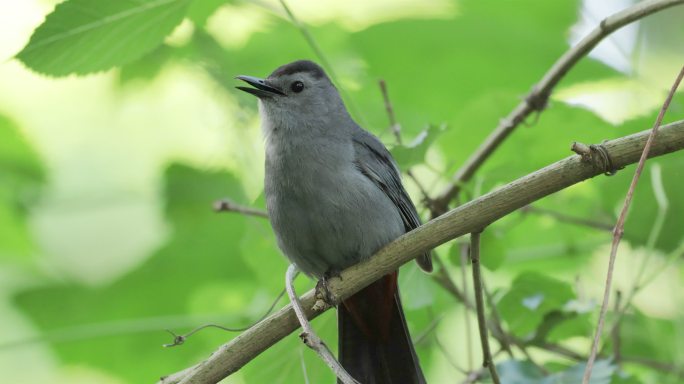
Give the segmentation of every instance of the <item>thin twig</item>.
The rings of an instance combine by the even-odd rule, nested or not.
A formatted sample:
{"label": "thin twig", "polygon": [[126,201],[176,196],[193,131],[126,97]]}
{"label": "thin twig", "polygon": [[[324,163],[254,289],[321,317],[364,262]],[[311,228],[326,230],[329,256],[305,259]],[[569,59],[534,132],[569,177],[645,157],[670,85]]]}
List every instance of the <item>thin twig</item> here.
{"label": "thin twig", "polygon": [[397,144],[402,145],[401,126],[397,122],[392,104],[389,97],[385,80],[379,80],[379,84],[383,98],[390,125],[390,129],[395,137]]}
{"label": "thin twig", "polygon": [[[483,279],[482,284],[482,288],[485,295],[486,300],[489,307],[492,321],[492,327],[502,334],[499,340],[501,344],[501,348],[508,354],[510,358],[514,359],[514,356],[510,346],[510,342],[508,334],[504,331],[503,327],[502,322],[497,309],[492,295],[489,291]],[[527,351],[522,351],[525,353]]]}
{"label": "thin twig", "polygon": [[[419,255],[448,241],[484,227],[520,208],[546,196],[603,173],[593,165],[585,163],[578,155],[572,155],[512,182],[458,207],[402,236],[388,244],[370,258],[341,272],[341,278],[332,278],[328,283],[328,290],[337,301],[344,299]],[[189,370],[185,370],[183,376],[173,375],[174,380],[182,377],[181,383],[215,383],[235,372],[262,352],[297,329],[299,325],[290,305],[288,305],[217,349],[212,355]],[[629,136],[607,141],[602,144],[616,167],[624,167],[637,161],[650,131],[644,131]],[[662,155],[684,149],[684,120],[660,127],[658,138],[651,148],[651,156]],[[312,307],[317,300],[315,291],[311,290],[301,297],[305,310],[310,319],[322,314],[326,308],[316,309]],[[166,380],[166,384],[179,382]]]}
{"label": "thin twig", "polygon": [[265,211],[255,208],[239,205],[228,199],[223,199],[215,202],[213,208],[215,212],[233,212],[238,213],[249,216],[253,216],[257,217],[268,218],[268,214]]}
{"label": "thin twig", "polygon": [[332,79],[336,83],[343,98],[347,101],[348,107],[351,111],[353,116],[357,117],[361,121],[362,125],[367,125],[365,119],[353,100],[339,81],[334,69],[334,68],[328,60],[308,29],[306,25],[297,18],[284,0],[279,0],[281,5],[285,11],[292,24],[299,29],[302,35]]}
{"label": "thin twig", "polygon": [[260,318],[249,325],[244,327],[236,328],[232,328],[214,324],[206,324],[198,327],[183,335],[178,335],[169,329],[165,330],[172,335],[174,339],[172,343],[167,344],[163,344],[163,347],[172,347],[177,346],[183,344],[189,337],[197,332],[206,328],[212,327],[220,329],[229,332],[242,332],[247,330],[253,326],[257,324],[266,318],[273,310],[285,293],[285,290],[283,289],[267,310]]}
{"label": "thin twig", "polygon": [[677,5],[684,4],[684,0],[665,0],[661,1],[642,1],[622,11],[616,13],[602,20],[596,28],[577,44],[560,57],[538,83],[532,87],[532,91],[502,120],[496,128],[469,158],[463,166],[453,176],[450,184],[438,197],[434,198],[435,208],[435,217],[447,211],[449,203],[460,191],[464,183],[470,180],[475,173],[493,153],[506,138],[531,114],[535,112],[540,113],[545,107],[552,90],[574,65],[587,54],[606,37],[619,28],[659,11]]}
{"label": "thin twig", "polygon": [[[615,325],[611,331],[612,344],[613,354],[613,360],[615,364],[619,366],[621,362],[621,345],[619,321],[616,321]],[[614,311],[618,312],[620,308],[621,300],[622,295],[620,290],[616,290],[616,295],[614,307]]]}
{"label": "thin twig", "polygon": [[591,372],[597,355],[598,347],[602,333],[610,295],[614,267],[618,246],[623,235],[626,216],[637,184],[654,141],[663,118],[669,106],[675,92],[684,76],[684,65],[675,80],[661,108],[654,125],[647,139],[629,188],[615,228],[611,248],[602,305],[600,311],[598,323],[590,354],[583,377],[583,384],[588,384],[591,376]]}
{"label": "thin twig", "polygon": [[552,217],[561,222],[583,226],[590,228],[608,231],[613,231],[613,225],[608,223],[582,218],[576,217],[552,210],[531,205],[529,205],[520,209],[525,213],[532,213]]}
{"label": "thin twig", "polygon": [[520,340],[516,340],[515,344],[519,346],[522,345],[528,346],[527,345],[535,347],[573,360],[578,361],[586,360],[586,356],[584,356],[568,348],[561,345],[547,342],[535,342],[530,344]]}
{"label": "thin twig", "polygon": [[343,384],[359,384],[356,380],[351,377],[337,360],[327,346],[317,335],[311,326],[299,300],[294,288],[294,280],[298,274],[296,266],[292,263],[288,268],[286,274],[286,289],[296,316],[302,328],[302,331],[299,336],[308,347],[315,351]]}
{"label": "thin twig", "polygon": [[483,288],[480,266],[480,232],[473,232],[471,235],[471,245],[470,250],[472,267],[473,283],[475,294],[475,298],[480,338],[483,355],[483,367],[488,368],[494,384],[499,384],[500,382],[492,357],[489,344],[487,332],[487,324],[486,324],[483,294]]}
{"label": "thin twig", "polygon": [[[465,333],[466,347],[468,370],[472,371],[474,367],[473,360],[473,345],[471,331],[471,319],[468,309],[475,310],[476,307],[471,305],[470,307],[466,306],[466,310],[464,311]],[[467,263],[470,251],[469,244],[464,242],[459,245],[460,255],[460,264],[462,284],[463,289],[464,303],[468,302],[468,285],[466,269],[467,269]]]}

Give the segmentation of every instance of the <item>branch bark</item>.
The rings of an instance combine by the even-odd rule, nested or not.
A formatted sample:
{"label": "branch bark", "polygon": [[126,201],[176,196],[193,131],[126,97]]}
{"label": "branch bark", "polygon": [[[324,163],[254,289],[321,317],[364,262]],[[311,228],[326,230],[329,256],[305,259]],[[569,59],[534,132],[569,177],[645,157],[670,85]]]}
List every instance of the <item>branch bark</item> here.
{"label": "branch bark", "polygon": [[[603,167],[578,155],[573,155],[514,181],[477,199],[460,206],[393,241],[368,260],[342,271],[340,278],[329,279],[329,292],[335,302],[348,297],[374,281],[426,251],[453,239],[482,228],[508,214],[537,200],[575,184],[606,172]],[[185,375],[175,374],[162,379],[161,383],[216,383],[239,369],[259,354],[298,328],[299,324],[290,304],[222,346],[206,360],[184,371]],[[650,133],[649,130],[606,142],[601,145],[611,159],[612,165],[619,169],[638,161]],[[661,127],[651,148],[650,157],[658,156],[684,149],[684,120]],[[313,289],[300,298],[306,314],[311,320],[326,309],[312,309],[316,299]]]}
{"label": "branch bark", "polygon": [[658,1],[642,1],[631,7],[603,19],[596,28],[577,44],[560,57],[538,83],[533,86],[532,90],[499,124],[459,170],[454,175],[451,182],[440,195],[433,199],[432,211],[434,217],[447,211],[449,203],[458,195],[463,184],[468,181],[498,147],[526,117],[536,111],[541,112],[544,108],[553,89],[571,68],[605,38],[613,32],[630,23],[672,6],[684,4],[684,0],[662,0]]}

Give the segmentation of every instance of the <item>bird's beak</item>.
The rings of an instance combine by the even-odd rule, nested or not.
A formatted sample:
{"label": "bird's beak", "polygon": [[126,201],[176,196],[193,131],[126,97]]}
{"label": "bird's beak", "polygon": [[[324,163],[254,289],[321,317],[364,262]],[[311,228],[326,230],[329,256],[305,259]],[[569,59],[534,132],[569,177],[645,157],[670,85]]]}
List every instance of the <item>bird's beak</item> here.
{"label": "bird's beak", "polygon": [[260,98],[267,97],[272,97],[276,95],[286,96],[283,92],[277,88],[267,84],[266,80],[250,76],[239,75],[235,78],[241,80],[254,87],[254,88],[238,86],[236,88],[256,96]]}

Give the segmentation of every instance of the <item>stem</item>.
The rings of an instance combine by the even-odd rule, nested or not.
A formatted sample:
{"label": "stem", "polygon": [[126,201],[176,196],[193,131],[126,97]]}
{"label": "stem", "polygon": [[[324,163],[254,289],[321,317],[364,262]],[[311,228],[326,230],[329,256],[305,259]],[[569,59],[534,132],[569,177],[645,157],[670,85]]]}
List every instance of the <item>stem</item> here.
{"label": "stem", "polygon": [[604,292],[597,328],[588,360],[583,377],[583,384],[588,384],[591,377],[591,373],[596,357],[600,340],[604,325],[612,283],[613,272],[619,244],[624,232],[624,225],[629,207],[634,194],[635,189],[640,177],[652,146],[665,113],[669,106],[675,92],[684,76],[684,65],[675,80],[666,99],[662,106],[645,144],[629,188],[614,231]]}
{"label": "stem", "polygon": [[480,338],[483,355],[483,367],[488,368],[494,384],[501,384],[492,358],[488,339],[486,322],[484,310],[484,304],[481,273],[480,266],[480,232],[473,232],[471,235],[471,248],[470,246],[471,255],[472,271],[478,322]]}
{"label": "stem", "polygon": [[268,214],[264,211],[259,209],[240,205],[235,203],[228,199],[222,199],[214,203],[214,212],[233,212],[238,213],[249,216],[253,216],[257,217],[268,218]]}

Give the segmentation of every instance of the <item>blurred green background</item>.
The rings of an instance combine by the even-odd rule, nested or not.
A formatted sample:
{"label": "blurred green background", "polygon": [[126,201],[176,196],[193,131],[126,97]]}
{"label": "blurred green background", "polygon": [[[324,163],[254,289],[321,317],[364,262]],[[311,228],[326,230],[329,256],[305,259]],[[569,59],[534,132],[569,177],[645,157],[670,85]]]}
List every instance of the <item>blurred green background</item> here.
{"label": "blurred green background", "polygon": [[[100,31],[38,46],[15,57],[58,2],[46,0],[0,1],[0,217],[0,381],[10,383],[144,383],[195,364],[236,334],[210,328],[193,336],[181,347],[161,348],[173,338],[164,329],[182,333],[207,322],[240,328],[259,318],[282,289],[286,266],[266,219],[212,212],[212,202],[225,196],[240,204],[263,207],[263,150],[255,99],[234,90],[236,74],[265,76],[279,65],[301,58],[320,60],[277,1],[184,0],[111,2],[92,0],[69,0],[42,33],[47,40],[93,16],[154,4],[162,6],[141,13],[128,25],[103,26]],[[292,0],[288,4],[309,30],[329,63],[357,121],[394,147],[377,80],[385,79],[407,147],[393,149],[434,196],[474,149],[544,74],[557,58],[607,15],[634,3],[629,1],[437,0],[366,1]],[[533,210],[517,212],[492,225],[482,237],[485,277],[506,331],[529,347],[495,357],[505,383],[577,383],[583,361],[548,351],[545,345],[559,345],[584,357],[588,352],[602,291],[611,236],[609,230],[566,222],[559,213],[612,226],[635,168],[630,167],[613,177],[597,177],[535,203]],[[465,187],[463,197],[473,198],[570,154],[570,142],[594,143],[650,128],[666,93],[684,59],[684,7],[674,7],[625,28],[605,41],[563,79],[545,111],[517,130]],[[684,381],[684,267],[684,154],[677,153],[649,161],[636,193],[618,258],[615,286],[628,306],[620,328],[620,357],[615,358],[612,338],[607,333],[592,383],[678,383]],[[410,264],[403,268],[400,283],[407,316],[429,383],[460,382],[481,363],[474,316],[435,282]],[[332,373],[292,334],[224,381],[231,383],[333,383]],[[437,249],[453,279],[462,287],[458,240]],[[335,349],[335,316],[331,310],[313,323]],[[665,121],[684,119],[684,97],[678,92]],[[405,180],[415,202],[421,198],[415,183]],[[444,124],[444,130],[432,129],[421,143],[421,131]],[[315,284],[300,277],[301,293]]]}

